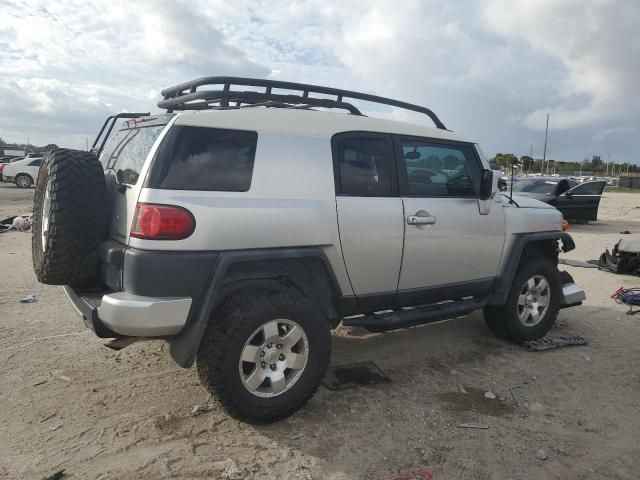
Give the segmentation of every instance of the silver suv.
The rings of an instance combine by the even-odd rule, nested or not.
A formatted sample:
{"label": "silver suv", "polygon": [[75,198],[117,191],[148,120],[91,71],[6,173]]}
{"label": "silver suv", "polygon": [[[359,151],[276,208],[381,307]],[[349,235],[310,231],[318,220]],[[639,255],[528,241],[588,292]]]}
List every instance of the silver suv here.
{"label": "silver suv", "polygon": [[[446,129],[434,113],[423,107],[366,94],[304,84],[230,77],[207,77],[166,89],[159,105],[166,115],[123,114],[108,118],[90,153],[61,149],[48,153],[37,180],[34,210],[33,261],[39,281],[63,287],[89,328],[102,338],[139,337],[167,340],[173,360],[186,369],[196,362],[200,380],[233,416],[251,422],[270,422],[287,416],[303,406],[315,392],[328,366],[331,346],[330,329],[338,325],[361,326],[375,332],[411,327],[483,310],[490,331],[515,343],[543,337],[555,322],[559,309],[580,304],[586,296],[566,272],[557,271],[558,252],[574,249],[572,238],[562,230],[562,215],[555,208],[530,198],[497,194],[497,179],[476,143]],[[363,116],[356,105],[364,100],[426,114],[437,128]],[[114,123],[122,116],[130,118],[111,136]]]}

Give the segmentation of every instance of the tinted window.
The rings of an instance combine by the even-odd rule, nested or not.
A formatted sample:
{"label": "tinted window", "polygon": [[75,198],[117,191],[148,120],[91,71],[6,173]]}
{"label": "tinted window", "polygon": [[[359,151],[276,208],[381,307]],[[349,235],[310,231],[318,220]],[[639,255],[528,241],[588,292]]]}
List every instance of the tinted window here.
{"label": "tinted window", "polygon": [[364,136],[352,135],[345,138],[340,138],[336,143],[336,152],[339,171],[339,193],[346,195],[363,196],[389,196],[392,191],[391,170],[393,163],[393,149],[389,136],[362,135]]}
{"label": "tinted window", "polygon": [[478,195],[481,175],[481,166],[471,147],[440,144],[409,140],[401,140],[401,145],[408,185],[408,194],[422,196],[451,196],[462,197]]}
{"label": "tinted window", "polygon": [[513,189],[514,192],[522,192],[537,193],[552,194],[555,192],[558,182],[551,180],[529,179],[523,179],[514,184]]}
{"label": "tinted window", "polygon": [[38,159],[29,163],[29,166],[40,166],[42,162],[42,159]]}
{"label": "tinted window", "polygon": [[605,182],[595,181],[597,182],[590,182],[584,183],[571,190],[571,193],[575,195],[601,195],[604,187]]}
{"label": "tinted window", "polygon": [[110,141],[100,159],[105,170],[111,169],[115,171],[120,182],[134,185],[137,181],[144,163],[154,143],[164,128],[164,125],[145,127],[119,131]]}
{"label": "tinted window", "polygon": [[255,132],[185,126],[174,126],[167,134],[158,151],[149,180],[149,186],[153,188],[184,190],[233,191],[242,192],[250,189],[258,136]]}

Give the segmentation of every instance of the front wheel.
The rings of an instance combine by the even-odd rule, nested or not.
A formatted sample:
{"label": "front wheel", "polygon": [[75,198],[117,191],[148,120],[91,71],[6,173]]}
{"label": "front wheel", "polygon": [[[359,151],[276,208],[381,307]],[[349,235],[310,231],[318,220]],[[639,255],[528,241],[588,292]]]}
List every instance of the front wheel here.
{"label": "front wheel", "polygon": [[228,297],[222,306],[213,316],[202,340],[197,357],[197,370],[201,382],[231,415],[241,420],[253,423],[268,423],[287,417],[303,406],[315,393],[328,367],[331,342],[328,322],[312,302],[291,287],[277,284],[244,289]]}
{"label": "front wheel", "polygon": [[516,343],[543,338],[555,323],[558,314],[561,294],[561,284],[560,275],[554,262],[545,256],[529,260],[520,267],[513,282],[505,306],[489,306],[484,308],[485,320],[490,330],[496,335],[510,340]]}
{"label": "front wheel", "polygon": [[25,174],[20,174],[16,176],[15,181],[16,186],[20,188],[28,188],[33,184],[33,180],[29,175]]}

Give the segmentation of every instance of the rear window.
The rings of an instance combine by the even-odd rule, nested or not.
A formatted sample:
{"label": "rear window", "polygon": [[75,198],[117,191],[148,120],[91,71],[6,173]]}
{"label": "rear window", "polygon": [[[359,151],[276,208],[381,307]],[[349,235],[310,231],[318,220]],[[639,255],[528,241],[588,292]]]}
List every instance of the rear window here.
{"label": "rear window", "polygon": [[136,184],[145,161],[154,143],[166,125],[157,125],[153,126],[136,128],[118,131],[109,142],[100,158],[104,170],[112,170],[116,172],[119,180],[123,183],[132,185]]}
{"label": "rear window", "polygon": [[186,126],[174,126],[166,135],[157,152],[152,169],[148,178],[148,186],[152,188],[167,189],[244,192],[250,189],[258,136],[257,132]]}

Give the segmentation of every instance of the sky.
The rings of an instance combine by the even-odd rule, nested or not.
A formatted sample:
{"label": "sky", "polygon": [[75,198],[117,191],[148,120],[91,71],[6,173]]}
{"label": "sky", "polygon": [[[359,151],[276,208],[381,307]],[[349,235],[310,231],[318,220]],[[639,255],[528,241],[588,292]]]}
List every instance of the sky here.
{"label": "sky", "polygon": [[[510,152],[542,157],[546,113],[550,113],[548,158],[575,162],[595,154],[619,162],[640,162],[640,1],[636,0],[259,0],[192,0],[186,1],[116,0],[87,2],[74,0],[0,0],[0,136],[7,141],[84,148],[87,137],[91,141],[107,115],[123,111],[157,111],[160,89],[204,75],[234,75],[320,84],[391,97],[432,108],[448,128],[479,142],[487,155]],[[430,123],[426,116],[367,104],[366,113],[408,121]]]}

